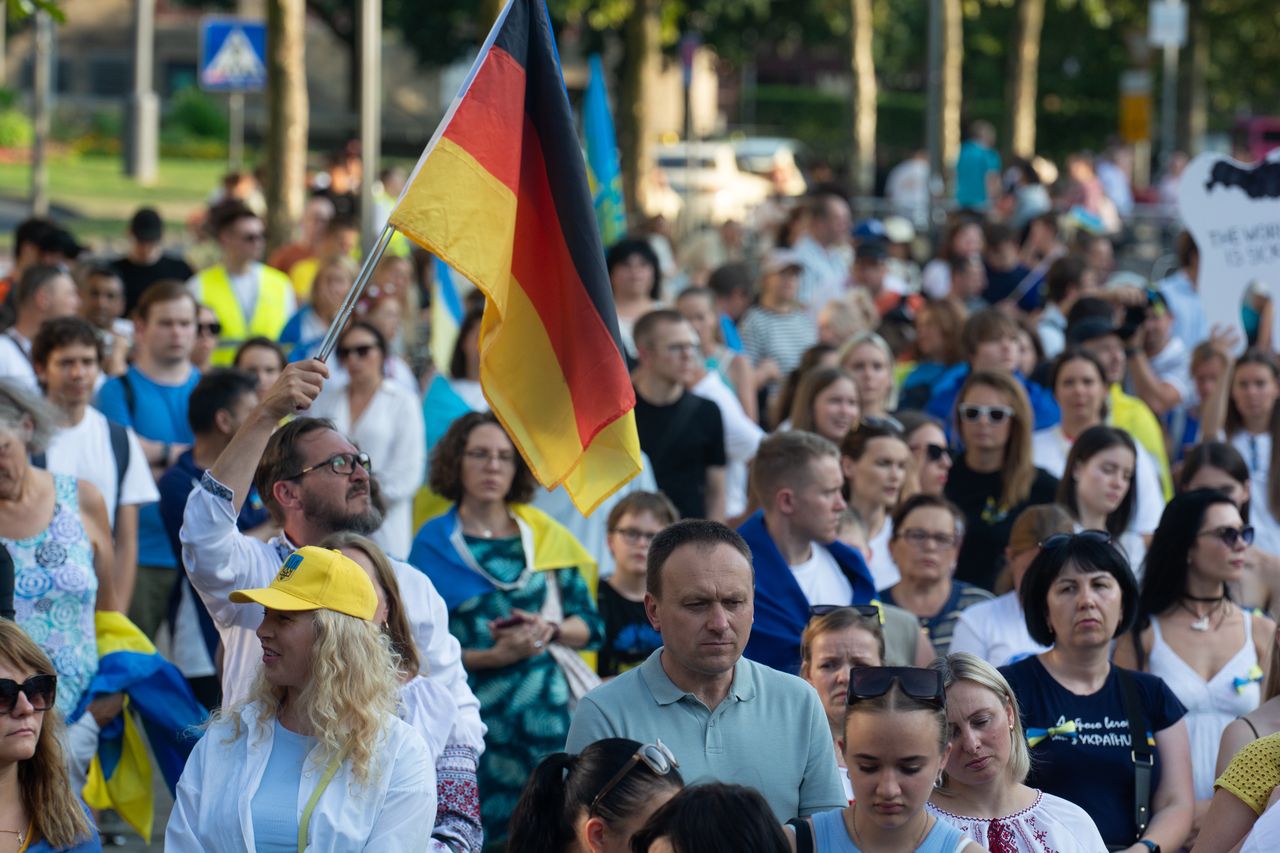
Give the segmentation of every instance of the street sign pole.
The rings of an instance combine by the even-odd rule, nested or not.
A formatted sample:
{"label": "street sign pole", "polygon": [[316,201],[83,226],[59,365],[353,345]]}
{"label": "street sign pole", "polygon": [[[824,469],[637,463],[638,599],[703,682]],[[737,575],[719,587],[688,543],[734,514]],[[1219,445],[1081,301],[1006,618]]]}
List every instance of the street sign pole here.
{"label": "street sign pole", "polygon": [[366,255],[372,251],[379,237],[378,231],[384,223],[378,222],[374,196],[374,184],[378,177],[381,141],[381,54],[382,0],[362,0],[361,37],[360,130],[362,163],[360,188],[361,238],[362,250]]}
{"label": "street sign pole", "polygon": [[1163,50],[1163,62],[1160,131],[1160,166],[1167,169],[1176,148],[1176,114],[1179,49],[1186,43],[1187,29],[1187,7],[1179,0],[1162,0],[1149,5],[1149,43]]}
{"label": "street sign pole", "polygon": [[243,92],[235,91],[229,94],[229,140],[228,157],[229,171],[238,171],[245,161],[243,156],[245,132],[245,105]]}
{"label": "street sign pole", "polygon": [[128,104],[128,137],[125,152],[125,170],[127,175],[142,185],[154,184],[157,173],[158,147],[159,103],[153,84],[155,15],[155,0],[134,0],[134,88]]}

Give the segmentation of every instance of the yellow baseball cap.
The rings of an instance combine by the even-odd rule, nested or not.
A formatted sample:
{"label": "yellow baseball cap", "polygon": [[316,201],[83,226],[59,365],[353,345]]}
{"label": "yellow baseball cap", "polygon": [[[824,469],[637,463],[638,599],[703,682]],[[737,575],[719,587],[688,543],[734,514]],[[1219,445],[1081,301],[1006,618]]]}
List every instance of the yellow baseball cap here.
{"label": "yellow baseball cap", "polygon": [[305,545],[287,557],[269,588],[238,590],[231,593],[230,600],[236,603],[257,603],[274,610],[287,611],[303,611],[326,609],[366,620],[373,619],[377,606],[377,597],[371,581],[361,566],[338,551]]}

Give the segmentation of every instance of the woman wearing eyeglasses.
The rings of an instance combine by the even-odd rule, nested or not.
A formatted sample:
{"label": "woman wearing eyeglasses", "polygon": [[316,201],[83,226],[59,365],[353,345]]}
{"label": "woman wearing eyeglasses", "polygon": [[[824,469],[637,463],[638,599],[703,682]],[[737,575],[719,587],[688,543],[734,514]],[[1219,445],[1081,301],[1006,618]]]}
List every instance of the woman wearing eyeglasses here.
{"label": "woman wearing eyeglasses", "polygon": [[849,607],[817,607],[801,638],[801,659],[800,676],[814,687],[822,702],[830,726],[837,764],[847,799],[853,800],[853,791],[841,747],[847,704],[849,672],[854,667],[879,667],[884,663],[885,641],[879,615],[874,604]]}
{"label": "woman wearing eyeglasses", "polygon": [[849,372],[837,367],[819,367],[809,371],[801,379],[791,408],[788,428],[816,433],[839,446],[850,432],[858,427],[860,416],[859,393],[853,377]]}
{"label": "woman wearing eyeglasses", "polygon": [[426,463],[425,430],[420,402],[416,396],[385,376],[384,369],[388,353],[385,337],[373,325],[356,320],[339,337],[336,351],[339,362],[349,377],[344,385],[326,386],[311,408],[311,415],[332,420],[337,430],[346,435],[375,462],[374,471],[386,509],[382,525],[371,537],[393,558],[402,558],[408,554],[412,541],[412,499],[423,483]]}
{"label": "woman wearing eyeglasses", "polygon": [[876,589],[884,589],[896,582],[899,576],[889,548],[893,524],[888,514],[899,501],[911,454],[896,423],[886,419],[876,418],[865,422],[846,436],[841,448],[841,466],[846,486],[848,503],[864,523],[869,551],[867,561]]}
{"label": "woman wearing eyeglasses", "polygon": [[903,491],[903,499],[918,493],[942,495],[953,464],[952,455],[942,423],[935,418],[921,411],[899,411],[894,417],[902,424],[904,437],[912,454],[913,463],[909,467]]}
{"label": "woman wearing eyeglasses", "polygon": [[1270,618],[1245,612],[1228,598],[1227,584],[1242,576],[1246,550],[1253,537],[1252,528],[1244,526],[1238,509],[1224,493],[1205,489],[1179,494],[1167,507],[1151,544],[1139,600],[1139,616],[1130,642],[1118,643],[1115,658],[1119,665],[1147,671],[1162,678],[1187,709],[1186,723],[1190,738],[1197,816],[1206,812],[1212,795],[1219,742],[1227,723],[1259,706],[1262,675],[1268,666],[1276,627]]}
{"label": "woman wearing eyeglasses", "polygon": [[684,786],[675,756],[660,742],[645,745],[625,738],[607,738],[588,745],[577,755],[560,752],[547,756],[532,772],[511,817],[511,830],[507,849],[524,853],[628,853],[633,834]]}
{"label": "woman wearing eyeglasses", "polygon": [[644,607],[649,546],[656,535],[678,519],[678,511],[664,494],[652,492],[634,492],[622,498],[609,513],[607,521],[607,542],[615,567],[613,574],[599,582],[597,598],[599,612],[604,624],[604,636],[599,653],[597,671],[601,677],[608,678],[639,665],[662,644],[661,636],[649,622]]}
{"label": "woman wearing eyeglasses", "polygon": [[1040,543],[1056,535],[1073,533],[1074,521],[1063,508],[1053,503],[1026,508],[1014,522],[1005,556],[1011,589],[990,601],[977,603],[961,612],[956,620],[949,649],[952,654],[968,652],[997,667],[1004,666],[1045,651],[1047,647],[1033,640],[1027,630],[1025,617],[1019,597],[1019,591],[1029,566],[1040,551]]}
{"label": "woman wearing eyeglasses", "polygon": [[921,494],[908,499],[895,509],[892,520],[892,536],[889,547],[901,575],[899,582],[880,594],[883,601],[903,608],[917,617],[930,638],[935,654],[945,656],[949,648],[955,624],[961,612],[969,607],[993,599],[990,592],[953,578],[957,557],[963,538],[964,525],[960,510],[946,498]]}
{"label": "woman wearing eyeglasses", "polygon": [[57,679],[50,658],[14,623],[0,618],[0,850],[33,853],[93,853],[102,849],[94,826],[68,779],[61,737],[61,718],[55,709]]}
{"label": "woman wearing eyeglasses", "polygon": [[966,839],[961,831],[929,813],[925,806],[952,750],[942,675],[934,670],[902,667],[859,667],[849,674],[848,707],[843,730],[843,748],[855,799],[849,807],[789,822],[788,828],[795,836],[797,853],[868,853],[872,851],[909,850],[925,853],[981,853],[983,848]]}
{"label": "woman wearing eyeglasses", "polygon": [[962,452],[955,460],[943,494],[964,512],[964,541],[957,560],[956,578],[991,591],[1000,572],[1013,521],[1025,507],[1053,502],[1057,486],[1056,478],[1033,464],[1031,444],[1032,411],[1024,388],[1012,375],[1001,371],[973,371],[965,381],[957,398],[956,419]]}
{"label": "woman wearing eyeglasses", "polygon": [[1140,579],[1147,546],[1145,539],[1131,527],[1139,489],[1134,479],[1138,452],[1137,446],[1127,432],[1107,426],[1097,425],[1084,430],[1072,445],[1057,493],[1058,502],[1076,519],[1079,529],[1106,530],[1125,555],[1135,573]]}
{"label": "woman wearing eyeglasses", "polygon": [[1079,805],[1092,818],[1109,849],[1141,853],[1179,850],[1190,831],[1194,806],[1190,752],[1184,706],[1159,677],[1120,668],[1109,660],[1112,641],[1131,626],[1137,607],[1138,589],[1126,560],[1103,530],[1055,536],[1045,541],[1022,582],[1020,594],[1031,639],[1051,649],[1000,669],[1016,696],[1033,763],[1027,784]]}
{"label": "woman wearing eyeglasses", "polygon": [[208,305],[200,304],[197,310],[197,323],[195,340],[189,358],[193,366],[203,373],[212,368],[212,354],[218,346],[223,329],[217,314]]}
{"label": "woman wearing eyeglasses", "polygon": [[576,652],[599,647],[604,628],[592,599],[596,568],[590,555],[564,527],[527,503],[535,487],[532,475],[493,413],[469,413],[456,420],[432,452],[430,487],[455,505],[449,512],[424,524],[416,537],[409,562],[428,575],[444,599],[450,615],[450,631],[459,641],[471,688],[481,703],[481,717],[491,733],[478,767],[486,844],[503,840],[507,833],[507,821],[529,774],[540,758],[563,748],[570,724],[570,703],[599,681]]}
{"label": "woman wearing eyeglasses", "polygon": [[931,668],[941,673],[946,687],[947,715],[952,734],[951,750],[940,783],[932,795],[928,807],[931,814],[963,831],[970,839],[1000,853],[1100,853],[1107,848],[1091,818],[1078,805],[1023,784],[1032,764],[1019,714],[1017,700],[1006,680],[990,664],[968,653],[954,653],[933,662]]}
{"label": "woman wearing eyeglasses", "polygon": [[[1035,432],[1032,437],[1032,451],[1034,464],[1058,478],[1069,478],[1070,467],[1067,461],[1073,443],[1090,428],[1106,424],[1108,413],[1108,385],[1102,365],[1094,355],[1078,347],[1070,347],[1053,362],[1050,384],[1062,413],[1062,421],[1053,427]],[[1130,479],[1135,483],[1135,500],[1127,529],[1142,536],[1142,553],[1158,523],[1165,501],[1158,464],[1145,447],[1135,445],[1135,461]],[[1140,570],[1141,554],[1129,553],[1131,565],[1136,572]],[[1138,542],[1131,537],[1125,544],[1127,554],[1130,546]]]}
{"label": "woman wearing eyeglasses", "polygon": [[262,645],[262,662],[246,701],[217,713],[183,769],[164,839],[168,853],[239,853],[248,850],[311,850],[321,853],[355,850],[426,851],[437,804],[434,764],[421,737],[396,714],[401,675],[389,637],[374,624],[379,600],[364,568],[339,552],[308,545],[288,555],[269,587],[233,591],[229,599],[235,604],[258,604],[265,612],[256,633]]}

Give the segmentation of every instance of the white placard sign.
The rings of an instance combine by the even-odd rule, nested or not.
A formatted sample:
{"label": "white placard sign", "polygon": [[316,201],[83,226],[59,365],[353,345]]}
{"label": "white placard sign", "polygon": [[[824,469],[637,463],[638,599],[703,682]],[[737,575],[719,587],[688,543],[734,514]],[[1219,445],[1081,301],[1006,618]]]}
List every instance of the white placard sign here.
{"label": "white placard sign", "polygon": [[1280,291],[1280,176],[1280,151],[1258,164],[1244,164],[1217,153],[1200,154],[1186,167],[1179,180],[1178,207],[1180,216],[1196,242],[1200,257],[1197,281],[1210,327],[1221,324],[1234,327],[1244,339],[1240,310],[1249,282],[1260,281],[1274,300]]}

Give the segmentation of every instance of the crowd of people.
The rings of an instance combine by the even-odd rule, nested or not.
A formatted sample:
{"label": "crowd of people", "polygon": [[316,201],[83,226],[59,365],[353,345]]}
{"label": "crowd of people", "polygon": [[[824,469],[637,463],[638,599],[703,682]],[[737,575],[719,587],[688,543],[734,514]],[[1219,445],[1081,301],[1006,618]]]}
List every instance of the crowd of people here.
{"label": "crowd of people", "polygon": [[443,283],[441,263],[404,242],[392,243],[327,364],[314,358],[359,268],[349,159],[335,158],[295,242],[267,254],[261,209],[229,187],[203,220],[211,262],[193,267],[168,249],[157,212],[137,211],[122,258],[92,257],[58,224],[33,218],[17,228],[0,353],[0,617],[0,757],[0,849],[95,850],[98,813],[78,801],[97,747],[149,701],[103,677],[104,625],[122,615],[160,650],[184,695],[212,716],[187,738],[165,838],[173,850],[694,851],[1200,852],[1263,850],[1280,817],[1280,637],[1280,376],[1267,301],[1241,305],[1243,333],[1206,326],[1196,244],[1179,235],[1176,272],[1158,281],[1115,269],[1131,199],[1115,158],[1074,157],[1055,183],[1029,162],[1003,172],[980,125],[957,165],[958,204],[932,252],[901,195],[902,216],[859,220],[836,185],[769,200],[771,219],[706,228],[685,244],[652,221],[607,249],[620,352],[631,370],[644,470],[588,516],[537,482],[484,395],[481,293],[457,293],[463,314],[451,328],[427,323]]}

